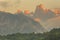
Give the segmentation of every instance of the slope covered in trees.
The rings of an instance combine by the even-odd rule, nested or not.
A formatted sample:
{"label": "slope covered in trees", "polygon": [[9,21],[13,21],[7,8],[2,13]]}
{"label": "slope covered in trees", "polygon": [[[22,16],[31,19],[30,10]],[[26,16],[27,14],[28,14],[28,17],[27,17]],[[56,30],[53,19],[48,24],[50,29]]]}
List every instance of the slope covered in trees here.
{"label": "slope covered in trees", "polygon": [[6,35],[2,36],[0,34],[0,40],[60,40],[60,28],[58,29],[53,29],[49,32],[41,33],[36,33],[32,32],[34,33],[25,34],[19,33]]}

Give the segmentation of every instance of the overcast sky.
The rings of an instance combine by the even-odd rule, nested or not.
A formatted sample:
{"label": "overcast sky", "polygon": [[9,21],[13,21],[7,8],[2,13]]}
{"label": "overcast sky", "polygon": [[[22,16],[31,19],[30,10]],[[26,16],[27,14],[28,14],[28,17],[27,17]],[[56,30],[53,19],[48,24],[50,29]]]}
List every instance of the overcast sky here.
{"label": "overcast sky", "polygon": [[2,10],[10,12],[16,12],[16,10],[20,9],[20,10],[24,11],[22,10],[27,10],[34,11],[36,6],[40,4],[44,4],[46,6],[44,7],[51,8],[60,8],[60,0],[0,0],[0,10]]}

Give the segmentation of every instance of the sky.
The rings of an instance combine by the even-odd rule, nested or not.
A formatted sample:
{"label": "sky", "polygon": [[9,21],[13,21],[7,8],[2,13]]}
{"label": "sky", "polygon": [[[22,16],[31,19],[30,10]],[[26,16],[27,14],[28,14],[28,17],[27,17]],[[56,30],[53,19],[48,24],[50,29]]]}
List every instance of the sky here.
{"label": "sky", "polygon": [[14,13],[19,9],[23,11],[26,10],[35,11],[36,6],[40,4],[45,4],[43,5],[47,8],[53,9],[54,8],[60,8],[60,0],[0,0],[0,10],[3,11]]}

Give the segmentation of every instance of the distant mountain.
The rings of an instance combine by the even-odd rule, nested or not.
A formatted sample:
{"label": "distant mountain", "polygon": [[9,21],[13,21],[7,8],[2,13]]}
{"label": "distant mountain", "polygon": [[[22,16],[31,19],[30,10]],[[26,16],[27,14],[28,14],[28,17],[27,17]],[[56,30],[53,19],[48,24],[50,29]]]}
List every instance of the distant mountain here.
{"label": "distant mountain", "polygon": [[49,19],[43,23],[46,23],[44,24],[47,29],[50,30],[54,28],[60,28],[60,16],[56,17]]}
{"label": "distant mountain", "polygon": [[0,10],[0,34],[3,35],[15,33],[20,32],[21,33],[25,33],[38,32],[44,32],[45,30],[44,26],[43,28],[42,25],[40,23],[35,21],[31,18],[25,15],[24,14],[23,12],[15,14],[8,13],[6,12],[1,12]]}
{"label": "distant mountain", "polygon": [[48,20],[48,19],[56,17],[56,15],[53,11],[49,10],[48,10],[44,18],[44,19]]}
{"label": "distant mountain", "polygon": [[44,5],[41,4],[37,6],[35,12],[34,17],[35,15],[35,19],[36,17],[39,18],[44,21],[49,19],[55,17],[56,15],[54,12],[49,9],[44,8]]}
{"label": "distant mountain", "polygon": [[34,16],[36,17],[34,18],[38,18],[43,19],[45,15],[44,13],[45,13],[42,7],[44,5],[38,5],[36,8]]}
{"label": "distant mountain", "polygon": [[20,10],[19,11],[18,9],[16,14],[13,14],[5,12],[0,11],[0,34],[3,35],[15,33],[19,32],[22,33],[26,33],[39,32],[44,32],[52,29],[53,28],[60,28],[60,14],[56,15],[57,14],[53,11],[49,9],[47,9],[44,7],[45,6],[41,4],[37,6],[35,12],[34,13],[29,11],[30,10],[25,10],[24,13]]}
{"label": "distant mountain", "polygon": [[[44,7],[45,6],[41,4],[37,6],[34,14],[34,19],[37,18],[41,19],[40,20],[41,25],[44,26],[45,29],[49,31],[50,30],[54,28],[60,28],[60,20],[59,22],[60,18],[60,13],[58,13],[60,11],[56,10],[55,12],[49,9],[47,9]],[[57,11],[57,15],[56,14]]]}

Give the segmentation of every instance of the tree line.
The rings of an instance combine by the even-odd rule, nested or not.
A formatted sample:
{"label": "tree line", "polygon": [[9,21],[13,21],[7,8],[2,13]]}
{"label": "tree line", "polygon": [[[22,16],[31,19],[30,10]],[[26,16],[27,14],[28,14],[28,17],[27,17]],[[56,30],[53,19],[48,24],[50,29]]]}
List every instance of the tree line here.
{"label": "tree line", "polygon": [[52,29],[51,31],[42,33],[33,33],[35,32],[31,33],[23,33],[25,34],[19,33],[14,34],[2,35],[4,36],[0,35],[0,40],[60,40],[60,28],[54,29],[56,28]]}

